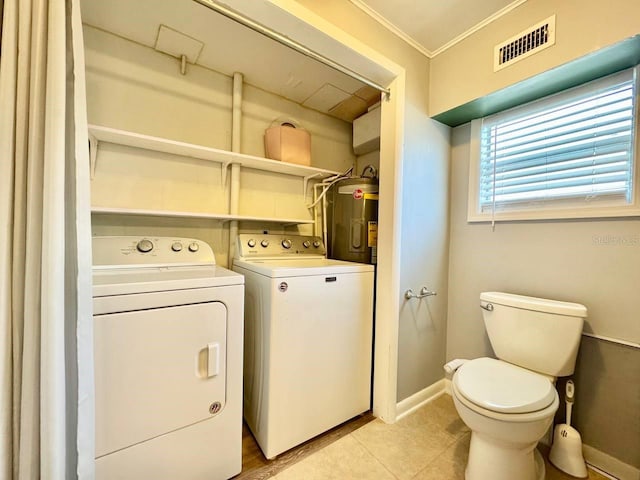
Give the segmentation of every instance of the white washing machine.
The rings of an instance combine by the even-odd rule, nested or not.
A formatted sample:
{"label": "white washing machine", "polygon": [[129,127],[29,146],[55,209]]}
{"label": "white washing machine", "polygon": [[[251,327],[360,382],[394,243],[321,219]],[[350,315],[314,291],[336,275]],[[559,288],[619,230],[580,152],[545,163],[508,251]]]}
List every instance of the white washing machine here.
{"label": "white washing machine", "polygon": [[318,237],[272,235],[240,234],[233,269],[245,276],[245,336],[244,417],[266,457],[271,458],[369,409],[370,401],[372,348],[374,266],[326,259],[324,246]]}
{"label": "white washing machine", "polygon": [[241,275],[216,265],[211,247],[200,240],[162,237],[95,237],[93,241],[94,359],[96,406],[96,478],[106,480],[151,478],[158,480],[227,479],[241,471],[242,441],[242,353],[244,281]]}

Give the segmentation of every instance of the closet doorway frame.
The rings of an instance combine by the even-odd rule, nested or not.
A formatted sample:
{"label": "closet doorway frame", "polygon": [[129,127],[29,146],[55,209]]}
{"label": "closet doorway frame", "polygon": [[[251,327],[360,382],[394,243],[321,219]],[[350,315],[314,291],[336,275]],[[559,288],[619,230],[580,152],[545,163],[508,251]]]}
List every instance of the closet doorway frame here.
{"label": "closet doorway frame", "polygon": [[226,4],[242,15],[268,28],[341,65],[347,66],[355,72],[389,89],[390,95],[383,95],[381,110],[380,173],[378,227],[378,257],[377,273],[374,358],[373,363],[373,414],[387,423],[395,423],[397,410],[397,383],[400,292],[400,239],[402,207],[402,177],[405,95],[405,69],[381,54],[293,0],[225,0]]}

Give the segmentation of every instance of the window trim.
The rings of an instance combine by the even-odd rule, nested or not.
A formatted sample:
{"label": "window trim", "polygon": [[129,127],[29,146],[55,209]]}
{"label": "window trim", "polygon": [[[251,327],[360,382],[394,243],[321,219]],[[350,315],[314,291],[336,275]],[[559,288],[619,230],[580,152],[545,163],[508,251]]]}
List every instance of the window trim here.
{"label": "window trim", "polygon": [[[479,194],[480,168],[481,134],[483,118],[472,120],[470,136],[470,156],[467,219],[468,222],[480,222],[530,220],[550,220],[596,218],[634,217],[640,214],[640,65],[594,81],[602,83],[607,82],[611,83],[614,78],[622,75],[632,70],[634,81],[635,109],[633,174],[632,179],[633,196],[631,202],[623,205],[619,200],[611,201],[604,197],[595,198],[583,206],[573,204],[569,206],[562,200],[552,203],[538,204],[534,202],[505,210],[488,211],[482,212],[480,207]],[[507,117],[528,109],[532,111],[543,109],[561,97],[570,95],[572,91],[579,91],[584,89],[590,82],[565,91],[492,115],[485,118]]]}

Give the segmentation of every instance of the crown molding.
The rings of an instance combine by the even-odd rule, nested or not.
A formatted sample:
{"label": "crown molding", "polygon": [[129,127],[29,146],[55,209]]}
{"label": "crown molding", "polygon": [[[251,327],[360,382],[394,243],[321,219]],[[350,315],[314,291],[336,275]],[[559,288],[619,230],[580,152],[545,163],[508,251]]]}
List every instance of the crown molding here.
{"label": "crown molding", "polygon": [[361,0],[350,0],[350,2],[384,27],[424,55],[428,58],[432,58],[432,53],[422,45],[376,11],[370,7]]}
{"label": "crown molding", "polygon": [[362,0],[350,0],[351,3],[398,37],[430,59],[442,53],[473,34],[516,8],[528,0],[516,0],[501,9],[469,29],[448,42],[434,51],[429,50],[375,10],[370,7]]}
{"label": "crown molding", "polygon": [[508,13],[527,1],[528,0],[516,0],[509,4],[461,34],[432,52],[432,58],[450,48],[473,34]]}

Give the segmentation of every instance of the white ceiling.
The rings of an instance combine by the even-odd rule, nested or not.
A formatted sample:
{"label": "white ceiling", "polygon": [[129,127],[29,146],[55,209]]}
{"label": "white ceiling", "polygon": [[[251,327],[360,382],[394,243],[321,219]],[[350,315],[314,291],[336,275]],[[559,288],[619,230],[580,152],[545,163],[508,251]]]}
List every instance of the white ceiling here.
{"label": "white ceiling", "polygon": [[[349,121],[363,112],[375,100],[361,82],[307,57],[230,20],[193,0],[81,0],[83,22],[152,48],[161,46],[160,51],[178,57],[184,53],[191,62],[227,75],[243,72],[246,82],[289,99],[295,102]],[[463,36],[527,0],[376,0],[349,0],[429,57],[434,55]]]}
{"label": "white ceiling", "polygon": [[351,0],[351,2],[430,57],[438,53],[466,35],[526,1],[525,0],[395,0],[391,2],[387,0]]}
{"label": "white ceiling", "polygon": [[[115,34],[151,48],[161,44],[161,50],[178,58],[180,51],[197,64],[227,75],[237,72],[243,73],[246,82],[312,108],[326,112],[364,87],[363,83],[290,49],[227,18],[192,0],[81,0],[83,23]],[[368,107],[364,101],[363,112]],[[163,32],[159,39],[160,26]],[[176,70],[179,64],[176,58]]]}

